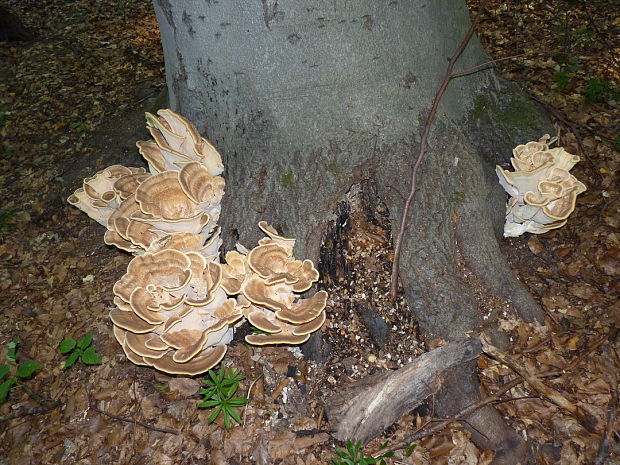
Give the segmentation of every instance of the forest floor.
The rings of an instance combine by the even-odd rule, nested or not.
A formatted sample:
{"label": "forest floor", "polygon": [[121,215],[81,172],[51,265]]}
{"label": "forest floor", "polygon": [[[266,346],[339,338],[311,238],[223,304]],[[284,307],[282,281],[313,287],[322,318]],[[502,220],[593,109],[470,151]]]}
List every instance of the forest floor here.
{"label": "forest floor", "polygon": [[[238,391],[250,401],[240,412],[242,423],[226,431],[220,419],[208,425],[209,409],[198,409],[200,378],[171,377],[128,362],[114,338],[107,312],[112,308],[112,285],[125,271],[130,257],[102,244],[103,229],[64,200],[79,185],[82,178],[112,163],[139,164],[134,142],[149,137],[143,127],[142,111],[156,108],[165,79],[157,24],[149,1],[40,0],[36,2],[7,2],[36,36],[31,42],[0,43],[0,309],[0,362],[15,370],[11,347],[16,347],[18,363],[33,359],[41,366],[30,376],[17,381],[0,407],[0,465],[43,464],[211,464],[276,463],[295,465],[329,463],[343,445],[331,437],[323,409],[325,397],[350,382],[381,370],[397,368],[428,349],[416,337],[416,327],[402,298],[394,305],[387,300],[391,245],[386,211],[367,213],[353,207],[346,239],[340,246],[344,268],[321,284],[330,292],[328,319],[322,331],[334,348],[326,365],[304,360],[299,350],[280,347],[250,347],[236,339],[225,360],[246,376]],[[557,126],[560,145],[582,158],[572,173],[587,186],[566,226],[543,235],[507,239],[505,248],[516,271],[548,315],[544,327],[508,320],[498,322],[513,338],[510,356],[597,421],[589,432],[574,415],[523,383],[508,392],[496,406],[517,430],[535,445],[538,464],[620,464],[618,379],[620,375],[617,330],[620,325],[620,53],[620,15],[612,0],[504,2],[489,0],[482,12],[478,35],[493,59],[521,55],[496,65],[504,78],[517,82],[544,106]],[[493,453],[477,450],[456,423],[385,460],[395,464],[487,464]],[[59,343],[68,337],[78,339],[90,332],[103,363],[63,368],[66,357],[59,352]],[[429,419],[430,412],[421,409],[406,415],[381,438],[366,446],[366,455],[380,453],[381,444],[397,442]],[[492,393],[517,376],[508,367],[482,355],[478,362],[484,392]],[[372,308],[387,322],[385,336],[366,328],[363,308]],[[475,11],[479,0],[470,0]]]}

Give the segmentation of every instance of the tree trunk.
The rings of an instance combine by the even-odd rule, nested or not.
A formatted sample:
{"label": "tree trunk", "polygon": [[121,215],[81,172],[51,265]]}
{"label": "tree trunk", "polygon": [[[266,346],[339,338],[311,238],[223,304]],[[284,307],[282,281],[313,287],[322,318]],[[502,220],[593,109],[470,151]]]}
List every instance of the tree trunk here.
{"label": "tree trunk", "polygon": [[19,18],[9,10],[6,7],[0,6],[0,41],[5,41],[12,42],[33,40],[33,36],[25,27]]}
{"label": "tree trunk", "polygon": [[[192,120],[223,154],[227,188],[221,220],[226,247],[237,241],[251,247],[260,235],[255,223],[264,218],[287,236],[297,237],[296,256],[317,260],[323,235],[348,189],[356,183],[373,180],[396,228],[399,222],[421,129],[447,65],[471,23],[463,0],[407,1],[338,0],[322,1],[233,0],[200,2],[157,0],[155,4],[162,35],[171,106]],[[516,90],[501,83],[490,70],[454,80],[443,97],[421,173],[401,257],[400,279],[410,306],[427,338],[461,339],[466,331],[477,330],[484,321],[471,288],[463,278],[463,265],[489,294],[506,299],[515,313],[529,321],[543,318],[540,308],[515,277],[501,253],[498,242],[505,209],[505,194],[495,179],[494,164],[508,161],[513,147],[550,129],[538,111]],[[457,64],[462,70],[488,60],[477,40],[472,40]]]}

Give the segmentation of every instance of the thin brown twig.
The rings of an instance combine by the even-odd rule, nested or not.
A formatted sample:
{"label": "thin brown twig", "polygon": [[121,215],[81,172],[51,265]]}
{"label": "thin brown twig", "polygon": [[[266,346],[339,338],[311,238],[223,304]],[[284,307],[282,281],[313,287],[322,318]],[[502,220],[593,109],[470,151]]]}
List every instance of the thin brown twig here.
{"label": "thin brown twig", "polygon": [[5,415],[0,416],[0,423],[11,419],[34,415],[38,415],[47,413],[55,409],[63,403],[56,399],[45,397],[37,393],[24,384],[19,381],[17,383],[17,387],[24,390],[30,398],[34,400],[39,405],[35,407],[26,407],[18,409]]}
{"label": "thin brown twig", "polygon": [[119,421],[138,425],[151,430],[160,432],[165,433],[178,435],[180,433],[178,431],[170,429],[156,427],[144,422],[128,418],[115,415],[107,412],[97,407],[92,400],[90,393],[87,393],[88,397],[89,408],[94,411],[115,420]]}
{"label": "thin brown twig", "polygon": [[61,405],[61,402],[56,400],[48,399],[49,402],[45,405],[40,405],[33,407],[25,408],[21,408],[11,412],[5,415],[0,416],[0,423],[13,419],[27,416],[31,416],[36,415],[45,414],[55,409]]}
{"label": "thin brown twig", "polygon": [[490,60],[486,62],[456,73],[451,74],[450,79],[452,79],[468,75],[484,69],[489,66],[498,62],[510,60],[524,56],[529,54],[528,52],[524,52],[519,54],[501,58]]}
{"label": "thin brown twig", "polygon": [[494,405],[498,405],[503,403],[519,401],[519,400],[540,399],[540,395],[528,395],[530,396],[525,396],[513,397],[509,399],[501,399],[493,403]]}
{"label": "thin brown twig", "polygon": [[248,389],[247,397],[248,401],[245,405],[243,411],[243,419],[242,424],[244,428],[245,426],[246,414],[247,406],[248,406],[251,393],[251,391],[255,383],[263,377],[262,373],[261,375],[252,381]]}
{"label": "thin brown twig", "polygon": [[529,353],[535,351],[542,346],[552,341],[552,340],[551,336],[541,340],[537,343],[532,346],[526,348],[522,350],[522,353]]}
{"label": "thin brown twig", "polygon": [[474,20],[456,52],[450,59],[444,78],[436,94],[425,124],[422,135],[417,159],[411,173],[410,184],[410,191],[404,205],[398,232],[394,248],[394,257],[392,267],[390,293],[392,300],[396,298],[398,283],[398,275],[400,258],[404,234],[408,221],[408,213],[416,191],[417,173],[426,153],[427,143],[428,138],[432,124],[435,118],[438,106],[445,91],[452,78],[452,70],[457,60],[464,50],[473,35],[477,25],[477,20]]}
{"label": "thin brown twig", "polygon": [[[454,422],[465,423],[470,428],[486,440],[490,442],[490,438],[482,431],[476,427],[471,423],[469,421],[466,417],[452,417]],[[512,399],[508,399],[504,402],[508,402],[512,401]],[[497,401],[493,403],[496,405]]]}
{"label": "thin brown twig", "polygon": [[595,465],[603,465],[608,457],[609,455],[609,446],[612,440],[612,436],[614,431],[614,425],[618,408],[618,391],[617,388],[611,391],[612,396],[608,411],[606,427],[600,443],[599,448],[595,462]]}

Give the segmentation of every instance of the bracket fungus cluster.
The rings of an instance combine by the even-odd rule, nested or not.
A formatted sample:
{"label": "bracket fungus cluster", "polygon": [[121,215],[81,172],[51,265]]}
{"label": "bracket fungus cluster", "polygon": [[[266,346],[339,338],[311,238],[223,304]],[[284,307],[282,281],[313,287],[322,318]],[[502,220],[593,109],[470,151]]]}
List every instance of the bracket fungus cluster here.
{"label": "bracket fungus cluster", "polygon": [[195,375],[205,372],[221,361],[233,336],[234,327],[246,318],[260,333],[245,336],[249,344],[301,344],[323,325],[328,294],[322,290],[305,299],[299,297],[318,280],[319,274],[311,260],[297,260],[293,255],[294,239],[282,237],[265,222],[258,223],[265,236],[254,249],[249,250],[238,244],[237,250],[228,252],[221,264],[218,221],[224,192],[223,165],[219,154],[188,120],[170,110],[160,110],[157,117],[147,113],[147,126],[154,140],[136,143],[140,152],[148,162],[149,170],[113,165],[85,180],[67,201],[107,228],[104,242],[134,254],[126,273],[113,287],[115,308],[110,313],[115,336],[130,361],[173,374]]}
{"label": "bracket fungus cluster", "polygon": [[260,222],[259,226],[267,236],[259,241],[259,245],[250,251],[238,247],[239,251],[231,251],[226,254],[226,263],[223,267],[224,271],[224,279],[222,285],[229,295],[237,295],[237,303],[250,323],[263,333],[245,336],[246,342],[257,345],[274,344],[299,344],[308,340],[310,333],[319,329],[325,321],[325,309],[327,301],[327,293],[321,290],[308,299],[299,299],[299,294],[308,290],[320,275],[310,260],[296,260],[292,254],[295,240],[282,237],[265,222]]}
{"label": "bracket fungus cluster", "polygon": [[561,147],[549,148],[549,136],[545,136],[538,141],[529,142],[514,149],[511,163],[515,171],[511,172],[497,166],[496,171],[501,185],[511,197],[508,201],[504,229],[504,237],[517,237],[526,232],[540,234],[564,226],[568,217],[575,209],[577,195],[585,191],[587,187],[568,172],[579,161],[579,157],[569,153]]}

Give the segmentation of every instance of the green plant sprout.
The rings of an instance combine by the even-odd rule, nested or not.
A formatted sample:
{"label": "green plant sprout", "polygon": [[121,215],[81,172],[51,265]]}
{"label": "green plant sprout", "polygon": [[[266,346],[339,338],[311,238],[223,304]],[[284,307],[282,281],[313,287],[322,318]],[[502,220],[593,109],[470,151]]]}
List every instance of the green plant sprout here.
{"label": "green plant sprout", "polygon": [[552,89],[557,93],[561,93],[565,91],[567,87],[572,81],[575,74],[579,69],[579,66],[575,65],[569,65],[554,74],[554,79],[556,86]]}
{"label": "green plant sprout", "polygon": [[410,443],[402,454],[406,457],[410,457],[413,453],[416,448],[417,448],[417,444],[415,443]]}
{"label": "green plant sprout", "polygon": [[595,30],[586,27],[581,28],[573,30],[573,39],[576,45],[583,47],[589,46],[592,42],[593,36],[597,35]]}
{"label": "green plant sprout", "polygon": [[[29,378],[40,368],[40,364],[32,360],[28,360],[18,364],[18,360],[17,347],[20,341],[17,337],[8,343],[6,357],[10,364],[4,364],[0,365],[0,404],[7,400],[10,391],[17,383],[19,379],[24,380]],[[11,374],[11,366],[15,367],[13,376]]]}
{"label": "green plant sprout", "polygon": [[244,397],[233,397],[239,386],[239,382],[246,378],[236,370],[231,368],[221,367],[219,371],[209,370],[208,374],[211,379],[202,381],[208,387],[200,388],[199,393],[204,396],[204,400],[197,407],[206,408],[214,408],[208,419],[208,424],[212,423],[218,416],[221,412],[223,416],[225,429],[229,431],[231,423],[231,418],[240,424],[241,422],[239,415],[235,409],[243,406],[247,404],[248,399]]}
{"label": "green plant sprout", "polygon": [[65,369],[74,365],[79,358],[85,365],[96,365],[102,363],[101,358],[97,353],[95,347],[91,346],[93,339],[92,331],[90,331],[78,341],[74,339],[69,338],[62,341],[59,346],[59,349],[62,354],[70,354],[64,365]]}
{"label": "green plant sprout", "polygon": [[253,335],[262,334],[269,334],[269,333],[256,327],[250,323],[250,326],[251,332]]}
{"label": "green plant sprout", "polygon": [[[393,456],[394,452],[389,452],[375,458],[369,457],[365,457],[364,453],[361,449],[361,440],[354,443],[350,440],[346,440],[345,444],[346,450],[337,449],[336,453],[339,457],[332,459],[332,465],[373,465],[378,463],[380,465],[386,465],[385,459]],[[382,448],[386,447],[388,443],[384,443],[381,447]]]}
{"label": "green plant sprout", "polygon": [[0,233],[9,231],[11,227],[16,224],[16,217],[15,213],[16,207],[10,207],[8,208],[0,208]]}
{"label": "green plant sprout", "polygon": [[70,127],[78,132],[82,132],[85,131],[86,128],[83,122],[76,122],[70,124]]}
{"label": "green plant sprout", "polygon": [[604,102],[607,98],[616,99],[620,98],[620,92],[612,87],[612,83],[605,79],[594,78],[587,81],[583,93],[585,99],[587,103],[597,103]]}
{"label": "green plant sprout", "polygon": [[10,111],[0,111],[0,126],[4,125],[4,124],[8,118],[11,113]]}
{"label": "green plant sprout", "polygon": [[10,158],[12,155],[14,151],[14,148],[12,147],[5,147],[1,150],[0,155],[0,157],[6,159]]}

